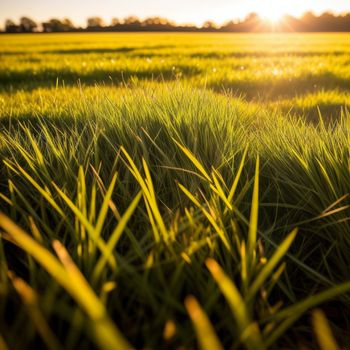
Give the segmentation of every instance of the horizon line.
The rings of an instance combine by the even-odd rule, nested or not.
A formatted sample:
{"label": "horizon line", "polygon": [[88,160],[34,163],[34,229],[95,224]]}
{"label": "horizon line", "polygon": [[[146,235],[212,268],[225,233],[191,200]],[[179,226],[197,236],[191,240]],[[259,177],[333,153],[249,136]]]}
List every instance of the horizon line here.
{"label": "horizon line", "polygon": [[[211,22],[216,25],[221,26],[231,22],[237,23],[241,23],[248,18],[252,14],[256,15],[259,19],[269,21],[255,11],[251,11],[244,16],[228,19],[220,22],[209,18],[205,20],[199,22],[177,21],[165,16],[157,15],[153,15],[142,17],[143,16],[132,15],[132,14],[120,17],[111,17],[110,22],[114,19],[120,19],[122,25],[124,20],[130,17],[134,17],[141,22],[153,18],[157,18],[165,20],[177,26],[192,26],[200,28],[207,22]],[[96,17],[101,18],[103,22],[106,27],[110,26],[106,20],[104,16],[95,15],[86,17],[84,25],[80,24],[75,21],[70,19],[69,16],[49,16],[47,19],[43,20],[36,19],[35,16],[27,15],[22,15],[17,18],[18,23],[21,18],[27,17],[31,19],[40,24],[44,23],[52,19],[56,19],[60,20],[69,19],[73,24],[82,29],[87,28],[87,19]],[[316,17],[320,17],[326,14],[330,14],[336,17],[342,17],[350,15],[350,8],[349,11],[337,11],[329,10],[321,11],[317,13],[317,11],[309,10],[304,11],[301,15],[293,15],[289,13],[286,13],[280,16],[281,20],[286,17],[290,17],[292,18],[299,19],[303,18],[307,14],[311,14]],[[0,28],[3,29],[7,20],[11,20],[16,23],[16,20],[13,20],[13,18],[4,16],[3,25],[0,25]]]}

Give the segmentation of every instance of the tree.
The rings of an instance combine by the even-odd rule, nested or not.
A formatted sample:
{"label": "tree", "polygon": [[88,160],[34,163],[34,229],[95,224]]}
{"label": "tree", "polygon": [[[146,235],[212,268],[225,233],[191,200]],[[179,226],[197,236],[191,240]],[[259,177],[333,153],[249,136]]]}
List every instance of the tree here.
{"label": "tree", "polygon": [[112,18],[111,22],[111,26],[113,27],[118,26],[122,24],[122,21],[118,18],[114,17],[116,18]]}
{"label": "tree", "polygon": [[72,21],[68,18],[64,18],[62,21],[62,24],[64,31],[71,31],[75,29],[75,27]]}
{"label": "tree", "polygon": [[216,26],[215,22],[209,20],[209,21],[204,22],[204,23],[202,27],[202,28],[208,30],[215,30],[217,28],[217,24]]}
{"label": "tree", "polygon": [[98,17],[91,17],[87,19],[87,27],[90,28],[97,28],[102,27],[104,26],[104,22],[102,18]]}
{"label": "tree", "polygon": [[240,31],[245,32],[254,32],[259,31],[259,26],[260,28],[260,30],[265,31],[265,28],[263,28],[262,21],[258,14],[253,12],[247,15],[244,21],[239,24]]}
{"label": "tree", "polygon": [[63,28],[62,22],[58,19],[55,18],[51,19],[47,22],[42,23],[43,31],[44,32],[61,32]]}
{"label": "tree", "polygon": [[127,25],[134,25],[139,24],[141,23],[139,19],[137,17],[133,16],[129,16],[124,19],[124,23]]}
{"label": "tree", "polygon": [[34,32],[37,27],[37,26],[36,22],[31,19],[27,17],[21,17],[20,20],[20,31],[25,33],[29,33]]}
{"label": "tree", "polygon": [[54,18],[53,18],[46,22],[42,23],[43,32],[67,32],[72,31],[76,28],[75,27],[71,20],[67,18],[66,18],[62,20]]}
{"label": "tree", "polygon": [[317,23],[316,24],[317,18],[312,12],[307,12],[301,17],[300,22],[301,20],[301,31],[314,31],[316,27]]}
{"label": "tree", "polygon": [[142,25],[147,26],[164,26],[172,24],[166,19],[161,17],[150,17],[146,19],[142,22]]}
{"label": "tree", "polygon": [[249,23],[255,23],[261,20],[260,19],[260,18],[258,14],[254,12],[250,13],[246,16],[246,17],[244,22]]}
{"label": "tree", "polygon": [[5,32],[8,33],[16,33],[20,32],[20,28],[19,25],[16,25],[15,22],[10,19],[7,19],[5,22]]}
{"label": "tree", "polygon": [[236,31],[237,25],[233,20],[232,20],[229,21],[224,23],[221,27],[220,29],[223,31],[234,32]]}

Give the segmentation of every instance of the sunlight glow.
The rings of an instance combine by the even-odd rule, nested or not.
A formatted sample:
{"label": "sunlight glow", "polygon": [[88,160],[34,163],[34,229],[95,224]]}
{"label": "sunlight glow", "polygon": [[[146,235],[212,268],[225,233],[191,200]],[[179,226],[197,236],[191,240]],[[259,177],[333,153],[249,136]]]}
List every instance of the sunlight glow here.
{"label": "sunlight glow", "polygon": [[284,4],[283,1],[279,0],[265,0],[265,1],[258,2],[256,11],[259,16],[263,19],[272,23],[276,23],[279,22],[286,13],[286,9]]}

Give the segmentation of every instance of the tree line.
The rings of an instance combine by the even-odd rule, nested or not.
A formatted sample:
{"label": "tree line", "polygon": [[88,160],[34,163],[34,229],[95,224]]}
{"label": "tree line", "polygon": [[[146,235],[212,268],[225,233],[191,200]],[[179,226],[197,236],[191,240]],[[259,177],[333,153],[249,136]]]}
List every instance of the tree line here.
{"label": "tree line", "polygon": [[39,23],[28,17],[21,17],[18,23],[8,18],[5,22],[4,32],[9,33],[32,33],[71,32],[130,32],[134,31],[165,32],[183,31],[192,32],[268,32],[272,31],[281,32],[350,32],[350,13],[341,15],[337,15],[327,12],[319,16],[314,15],[312,12],[308,12],[299,18],[287,15],[277,22],[270,22],[261,18],[255,13],[249,14],[244,20],[236,21],[229,21],[221,25],[218,25],[211,21],[207,21],[200,26],[190,25],[180,25],[163,17],[152,17],[141,20],[134,16],[130,16],[123,19],[113,18],[110,24],[106,24],[102,18],[98,17],[89,17],[85,27],[76,27],[71,20],[67,18],[61,19],[53,18],[45,22]]}

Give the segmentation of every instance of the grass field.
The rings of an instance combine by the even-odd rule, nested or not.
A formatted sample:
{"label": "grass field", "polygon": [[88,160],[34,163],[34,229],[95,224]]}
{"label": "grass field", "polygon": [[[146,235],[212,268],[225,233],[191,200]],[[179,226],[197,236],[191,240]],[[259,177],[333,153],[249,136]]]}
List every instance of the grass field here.
{"label": "grass field", "polygon": [[166,34],[0,35],[0,229],[0,349],[48,348],[53,349],[165,349],[257,349],[274,348],[334,349],[350,347],[350,137],[350,116],[346,108],[350,105],[350,34]]}

